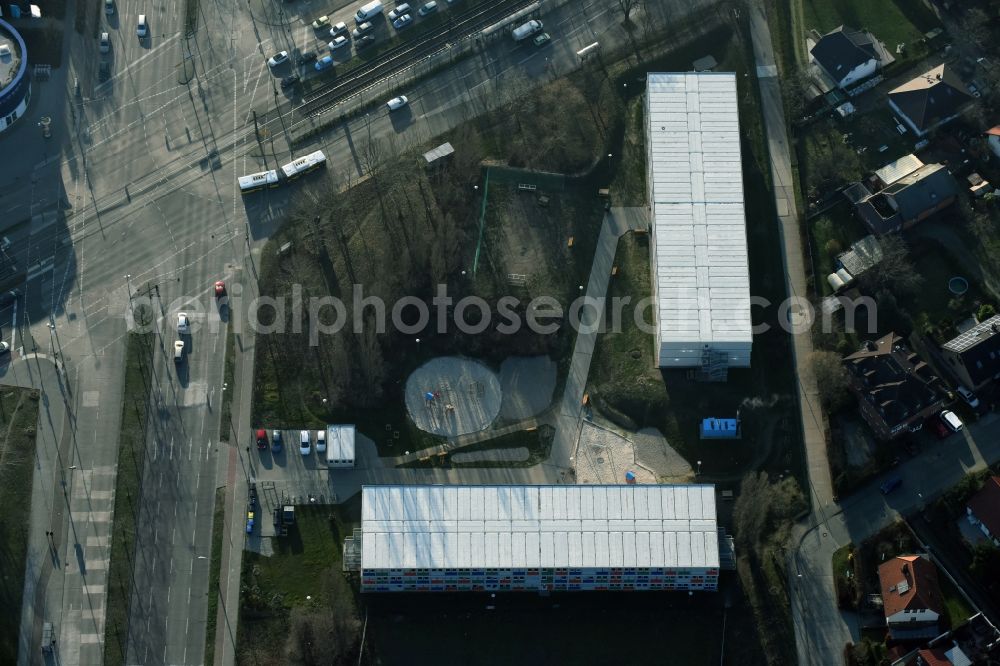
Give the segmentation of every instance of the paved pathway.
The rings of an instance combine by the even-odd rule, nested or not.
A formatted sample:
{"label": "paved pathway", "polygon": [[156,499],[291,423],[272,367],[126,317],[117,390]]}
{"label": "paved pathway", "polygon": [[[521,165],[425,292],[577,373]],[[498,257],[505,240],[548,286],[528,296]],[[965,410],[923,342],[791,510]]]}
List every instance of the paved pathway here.
{"label": "paved pathway", "polygon": [[[807,533],[797,525],[796,538],[804,534],[810,538],[801,542],[802,551],[797,553],[795,567],[789,567],[789,576],[796,591],[792,605],[799,664],[841,664],[844,641],[843,625],[837,607],[827,552],[812,549],[817,535],[826,534],[828,516],[839,509],[833,502],[833,491],[823,432],[824,419],[819,402],[817,383],[808,360],[813,349],[810,333],[792,334],[792,351],[796,369],[798,395],[806,454],[812,509],[810,523],[822,526]],[[751,32],[769,154],[776,207],[779,220],[788,295],[805,300],[808,296],[800,229],[781,93],[768,24],[762,8],[755,4],[749,7]],[[793,325],[806,323],[794,309],[791,315]],[[818,635],[824,639],[824,646],[819,650],[814,642]]]}

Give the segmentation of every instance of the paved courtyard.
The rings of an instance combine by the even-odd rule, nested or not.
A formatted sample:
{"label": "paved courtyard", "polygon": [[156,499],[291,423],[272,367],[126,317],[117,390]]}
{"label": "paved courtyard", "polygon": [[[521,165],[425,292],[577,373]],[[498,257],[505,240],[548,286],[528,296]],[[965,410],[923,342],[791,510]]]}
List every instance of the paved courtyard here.
{"label": "paved courtyard", "polygon": [[453,437],[483,430],[490,426],[499,413],[502,400],[502,392],[500,382],[496,374],[485,365],[475,360],[458,357],[441,357],[429,361],[412,373],[406,382],[405,399],[408,412],[417,427],[426,432],[447,437]]}

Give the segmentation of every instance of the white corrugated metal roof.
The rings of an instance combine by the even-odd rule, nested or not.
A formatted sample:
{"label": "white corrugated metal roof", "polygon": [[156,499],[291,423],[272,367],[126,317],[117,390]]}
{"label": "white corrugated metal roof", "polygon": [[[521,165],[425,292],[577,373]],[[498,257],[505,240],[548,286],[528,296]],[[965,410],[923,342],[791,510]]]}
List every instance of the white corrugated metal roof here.
{"label": "white corrugated metal roof", "polygon": [[892,184],[904,177],[912,173],[924,165],[922,161],[913,154],[907,154],[875,171],[875,175],[887,186]]}
{"label": "white corrugated metal roof", "polygon": [[576,486],[365,486],[362,490],[362,568],[415,568],[654,567],[683,566],[710,568],[719,567],[714,485],[588,485]]}
{"label": "white corrugated metal roof", "polygon": [[751,342],[752,334],[736,79],[734,73],[651,73],[647,74],[648,150],[657,282],[656,291],[659,320],[659,341],[671,343]]}
{"label": "white corrugated metal roof", "polygon": [[327,425],[327,460],[349,460],[353,461],[355,458],[355,435],[356,433],[354,425]]}

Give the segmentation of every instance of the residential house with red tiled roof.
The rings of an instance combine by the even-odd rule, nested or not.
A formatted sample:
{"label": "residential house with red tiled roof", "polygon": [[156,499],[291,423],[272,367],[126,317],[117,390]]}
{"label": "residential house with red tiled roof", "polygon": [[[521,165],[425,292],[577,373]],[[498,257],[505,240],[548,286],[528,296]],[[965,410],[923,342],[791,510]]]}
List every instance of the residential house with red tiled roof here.
{"label": "residential house with red tiled roof", "polygon": [[1000,157],[1000,125],[987,129],[985,133],[987,137],[988,148],[998,157]]}
{"label": "residential house with red tiled roof", "polygon": [[968,501],[967,508],[967,518],[971,524],[978,526],[981,532],[996,545],[1000,547],[1000,476],[992,476],[986,482],[981,490]]}
{"label": "residential house with red tiled roof", "polygon": [[916,666],[971,666],[972,662],[957,645],[952,644],[948,647],[938,647],[931,649],[922,649],[917,652]]}
{"label": "residential house with red tiled roof", "polygon": [[941,620],[944,613],[944,606],[935,565],[921,555],[905,555],[895,557],[882,563],[878,570],[884,613],[890,636],[897,640],[915,640],[933,638],[941,634]]}

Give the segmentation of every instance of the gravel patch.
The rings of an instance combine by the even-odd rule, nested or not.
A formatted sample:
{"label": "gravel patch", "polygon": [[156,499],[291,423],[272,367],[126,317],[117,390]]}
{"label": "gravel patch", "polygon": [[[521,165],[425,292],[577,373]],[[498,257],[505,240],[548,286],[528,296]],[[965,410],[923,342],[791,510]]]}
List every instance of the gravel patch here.
{"label": "gravel patch", "polygon": [[524,462],[529,459],[530,453],[526,447],[520,447],[516,448],[493,449],[462,453],[451,454],[450,458],[453,463],[501,462]]}
{"label": "gravel patch", "polygon": [[582,427],[576,455],[574,459],[574,467],[578,484],[618,484],[625,483],[625,475],[628,470],[636,473],[636,482],[642,484],[653,484],[657,482],[655,475],[647,469],[637,464],[632,442],[612,431],[601,428],[586,421]]}
{"label": "gravel patch", "polygon": [[557,378],[557,370],[556,363],[546,356],[512,357],[505,360],[501,366],[499,379],[503,396],[500,413],[501,418],[512,420],[519,420],[529,418],[545,411],[552,402]]}
{"label": "gravel patch", "polygon": [[689,462],[685,459],[670,446],[662,434],[656,428],[646,428],[630,435],[633,442],[636,458],[640,464],[649,469],[663,481],[668,483],[689,482],[694,479],[694,471]]}

